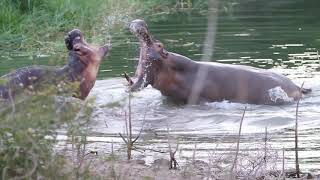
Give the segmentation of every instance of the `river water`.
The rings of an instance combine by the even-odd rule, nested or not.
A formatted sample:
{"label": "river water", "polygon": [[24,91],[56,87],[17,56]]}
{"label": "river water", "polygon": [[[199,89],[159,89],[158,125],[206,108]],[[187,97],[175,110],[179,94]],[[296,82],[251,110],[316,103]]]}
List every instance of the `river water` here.
{"label": "river water", "polygon": [[[243,1],[229,0],[219,3],[219,13],[214,50],[213,61],[224,63],[241,64],[269,69],[287,76],[300,86],[304,82],[305,87],[312,88],[313,92],[302,99],[299,110],[299,146],[300,168],[304,171],[320,172],[320,57],[318,51],[320,46],[319,15],[318,9],[320,2],[315,0],[305,1],[301,0],[263,1],[247,0]],[[132,103],[133,132],[137,135],[142,127],[143,131],[138,143],[141,148],[166,151],[168,146],[167,128],[170,129],[171,138],[179,142],[178,161],[186,161],[192,157],[194,147],[197,146],[196,159],[207,161],[210,153],[222,153],[235,147],[236,139],[243,110],[247,105],[247,109],[243,123],[240,149],[253,153],[259,151],[264,141],[265,128],[268,129],[268,143],[270,150],[281,152],[285,148],[285,162],[289,168],[294,167],[294,130],[296,108],[295,104],[280,106],[250,105],[226,102],[216,102],[190,106],[173,104],[150,86],[133,94]],[[120,76],[125,71],[133,75],[137,63],[139,50],[137,40],[125,29],[111,34],[114,46],[109,57],[105,59],[100,69],[99,78],[90,96],[96,98],[96,107],[90,127],[89,149],[107,153],[110,152],[112,141],[115,149],[123,149],[124,145],[118,133],[124,133],[124,111],[127,110],[128,98],[126,91],[126,80]],[[185,55],[196,60],[202,57],[202,50],[207,28],[207,12],[195,10],[182,10],[178,12],[153,14],[144,17],[153,35],[164,43],[167,50]],[[40,55],[30,60],[25,56],[13,57],[2,56],[0,63],[0,73],[3,74],[11,69],[32,64],[50,64],[55,57],[47,57]],[[148,150],[142,153],[136,151],[135,156],[144,159],[149,163],[154,159],[169,156]],[[65,136],[60,135],[62,141]]]}

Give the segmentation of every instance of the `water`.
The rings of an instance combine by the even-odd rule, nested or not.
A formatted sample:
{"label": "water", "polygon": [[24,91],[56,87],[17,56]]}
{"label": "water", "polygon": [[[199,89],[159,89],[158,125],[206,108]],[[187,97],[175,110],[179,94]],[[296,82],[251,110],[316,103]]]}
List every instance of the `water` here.
{"label": "water", "polygon": [[[263,1],[247,0],[243,1],[229,0],[220,3],[216,40],[214,50],[214,60],[221,63],[242,64],[269,69],[286,75],[299,85],[305,82],[305,87],[313,88],[313,92],[301,101],[299,115],[299,128],[300,166],[302,170],[307,171],[320,172],[320,81],[320,62],[319,58],[320,34],[318,27],[320,27],[318,6],[320,2],[315,0],[305,1],[301,0]],[[169,101],[156,90],[149,87],[135,94],[132,100],[134,131],[137,135],[143,126],[142,136],[139,142],[141,147],[167,151],[167,130],[168,126],[173,139],[179,140],[180,148],[178,156],[181,162],[191,158],[195,144],[197,144],[197,159],[207,160],[210,153],[221,153],[235,146],[237,132],[244,107],[248,107],[243,124],[242,135],[240,149],[256,152],[264,142],[264,131],[267,126],[271,149],[280,151],[284,147],[286,151],[286,164],[290,167],[294,167],[294,139],[295,105],[275,106],[251,105],[223,102],[191,106],[177,105]],[[105,152],[110,152],[111,142],[114,142],[114,148],[118,149],[124,147],[118,134],[124,132],[124,111],[127,105],[126,82],[120,75],[125,71],[133,75],[139,51],[136,39],[125,29],[123,31],[110,33],[115,44],[109,57],[105,59],[101,67],[98,80],[91,94],[92,97],[96,97],[96,108],[91,125],[89,149]],[[168,50],[185,55],[193,59],[200,59],[207,27],[207,21],[206,12],[192,11],[184,11],[179,13],[152,15],[146,17],[150,30],[155,37],[163,42]],[[55,59],[61,59],[65,56],[46,57],[42,55],[33,57],[2,55],[0,63],[0,75],[12,69],[30,64],[61,64],[61,60],[57,63]],[[167,157],[167,155],[148,151],[134,154],[150,162],[157,157]],[[61,141],[65,136],[61,135]]]}

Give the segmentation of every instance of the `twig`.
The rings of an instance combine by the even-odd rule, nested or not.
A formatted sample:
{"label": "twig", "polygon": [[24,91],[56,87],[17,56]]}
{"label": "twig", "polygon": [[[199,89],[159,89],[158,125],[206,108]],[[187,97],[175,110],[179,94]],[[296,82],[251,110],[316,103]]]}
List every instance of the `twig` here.
{"label": "twig", "polygon": [[197,145],[196,142],[194,148],[193,153],[192,160],[193,166],[195,163],[196,154],[197,146]]}
{"label": "twig", "polygon": [[129,101],[128,108],[129,113],[128,111],[129,114],[128,115],[129,123],[128,121],[129,125],[128,123],[129,127],[129,138],[131,142],[132,138],[132,118],[131,103],[131,94],[129,91],[129,95],[128,98],[129,96],[128,101]]}
{"label": "twig", "polygon": [[[296,109],[296,113],[295,130],[295,156],[296,170],[296,174],[297,178],[300,178],[299,161],[298,163],[299,160],[298,155],[298,120],[299,104],[301,99],[301,95],[297,101]],[[302,90],[304,83],[305,82],[303,82],[300,88],[300,94],[302,94]]]}
{"label": "twig", "polygon": [[243,121],[246,111],[247,107],[246,106],[243,112],[242,118],[241,118],[239,130],[238,137],[237,145],[236,150],[235,158],[230,171],[231,175],[233,174],[233,170],[236,169],[237,169],[237,161],[239,150],[240,139],[242,126]]}
{"label": "twig", "polygon": [[170,141],[170,135],[169,128],[167,125],[168,140],[169,153],[170,157],[170,162],[169,169],[177,169],[177,165],[178,165],[177,161],[175,157],[176,151],[177,153],[179,143],[177,143],[175,151],[172,151],[172,149]]}
{"label": "twig", "polygon": [[12,118],[15,114],[16,108],[15,107],[15,103],[12,96],[12,92],[10,88],[8,91],[9,98],[12,106],[12,113],[11,111]]}
{"label": "twig", "polygon": [[127,111],[125,111],[125,132],[128,139],[128,134],[129,134],[128,130],[128,126],[127,115]]}
{"label": "twig", "polygon": [[119,135],[126,144],[128,144],[128,142],[127,141],[121,133],[119,133]]}
{"label": "twig", "polygon": [[[143,119],[142,126],[137,137],[131,142],[134,143],[138,140],[141,135],[144,125],[147,111],[145,111]],[[146,107],[146,109],[147,109],[147,108]]]}
{"label": "twig", "polygon": [[282,179],[285,180],[285,150],[283,146],[282,153]]}
{"label": "twig", "polygon": [[147,148],[143,148],[135,146],[133,146],[137,149],[142,149],[144,151],[148,150],[154,152],[161,153],[165,154],[163,153],[169,153],[167,151],[155,150],[156,149]]}
{"label": "twig", "polygon": [[134,84],[133,80],[132,80],[126,72],[124,72],[124,76],[128,82],[129,87],[130,86]]}
{"label": "twig", "polygon": [[114,154],[114,144],[112,139],[111,146],[111,153],[113,157]]}
{"label": "twig", "polygon": [[264,144],[265,142],[264,147],[264,162],[266,166],[267,160],[267,147],[268,133],[267,127],[265,127],[265,133]]}
{"label": "twig", "polygon": [[141,128],[139,133],[136,138],[133,139],[132,130],[132,117],[131,100],[131,92],[129,92],[128,101],[128,117],[127,119],[127,114],[125,110],[125,123],[126,139],[120,132],[119,135],[125,143],[127,147],[127,159],[130,160],[132,155],[132,150],[136,150],[134,146],[134,143],[140,138],[143,128],[145,120],[146,114],[146,110],[145,112],[143,120],[143,124]]}

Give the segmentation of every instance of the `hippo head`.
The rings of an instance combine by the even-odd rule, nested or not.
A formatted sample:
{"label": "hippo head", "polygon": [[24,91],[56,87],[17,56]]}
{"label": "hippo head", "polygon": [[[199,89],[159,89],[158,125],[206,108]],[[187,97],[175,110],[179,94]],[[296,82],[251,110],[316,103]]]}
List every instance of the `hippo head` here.
{"label": "hippo head", "polygon": [[[82,99],[86,98],[95,83],[99,68],[101,62],[104,56],[108,53],[109,47],[108,45],[101,46],[97,46],[87,43],[81,31],[76,28],[68,33],[65,37],[65,42],[66,46],[69,51],[69,66],[71,69],[71,74],[68,75],[74,80],[80,80],[80,89],[81,93],[80,98]],[[73,78],[76,77],[76,79]]]}
{"label": "hippo head", "polygon": [[163,44],[157,40],[152,37],[148,30],[148,27],[144,20],[137,19],[131,22],[129,27],[131,32],[139,39],[140,43],[140,56],[138,66],[136,72],[137,80],[131,87],[132,91],[136,90],[142,87],[145,87],[150,84],[153,85],[155,75],[157,70],[161,67],[162,60],[167,59],[168,53],[164,48]]}
{"label": "hippo head", "polygon": [[108,49],[109,49],[108,45],[101,46],[95,46],[90,44],[86,42],[82,33],[79,29],[75,29],[71,31],[65,36],[65,42],[67,49],[71,52],[70,56],[74,56],[79,60],[86,65],[91,65],[93,64],[98,65],[106,54],[108,53]]}

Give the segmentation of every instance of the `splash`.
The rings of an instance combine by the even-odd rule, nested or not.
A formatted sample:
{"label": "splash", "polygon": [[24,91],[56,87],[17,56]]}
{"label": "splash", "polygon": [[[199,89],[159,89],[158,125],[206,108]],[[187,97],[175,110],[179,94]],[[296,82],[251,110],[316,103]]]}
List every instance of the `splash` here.
{"label": "splash", "polygon": [[101,29],[104,34],[106,39],[108,43],[109,41],[109,45],[111,45],[112,35],[112,30],[116,28],[117,26],[122,27],[127,27],[130,21],[129,15],[127,12],[123,12],[120,10],[115,10],[113,13],[105,17],[104,18],[104,25]]}
{"label": "splash", "polygon": [[293,98],[288,97],[288,94],[279,86],[276,87],[268,90],[269,98],[270,96],[271,101],[276,102],[279,100],[281,101],[283,100],[285,102],[292,102],[293,100]]}
{"label": "splash", "polygon": [[213,102],[207,103],[205,104],[216,109],[229,110],[243,109],[243,108],[248,105],[246,104],[236,103],[225,100],[224,101],[218,102]]}

